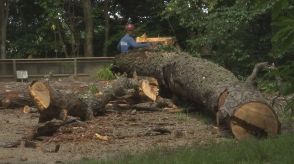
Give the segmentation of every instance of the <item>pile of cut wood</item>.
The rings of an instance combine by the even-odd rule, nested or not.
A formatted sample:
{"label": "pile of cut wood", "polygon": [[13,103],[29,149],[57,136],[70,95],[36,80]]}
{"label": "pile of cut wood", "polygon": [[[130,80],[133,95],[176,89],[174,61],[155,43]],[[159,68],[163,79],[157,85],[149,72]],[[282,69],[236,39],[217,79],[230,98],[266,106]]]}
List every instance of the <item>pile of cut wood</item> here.
{"label": "pile of cut wood", "polygon": [[84,121],[91,120],[94,116],[103,115],[107,109],[107,111],[123,110],[127,109],[153,111],[163,110],[172,111],[177,110],[177,107],[173,104],[171,100],[160,97],[158,93],[159,87],[156,78],[137,76],[135,72],[133,78],[128,78],[124,75],[117,77],[117,79],[108,82],[104,87],[94,91],[89,90],[85,93],[70,91],[70,84],[66,90],[60,90],[56,89],[50,85],[50,81],[42,80],[33,81],[27,88],[21,87],[16,90],[4,92],[0,94],[1,106],[4,108],[22,108],[24,113],[35,112],[39,112],[39,124],[35,132],[34,137],[46,135],[51,135],[62,126],[75,122],[79,120]]}

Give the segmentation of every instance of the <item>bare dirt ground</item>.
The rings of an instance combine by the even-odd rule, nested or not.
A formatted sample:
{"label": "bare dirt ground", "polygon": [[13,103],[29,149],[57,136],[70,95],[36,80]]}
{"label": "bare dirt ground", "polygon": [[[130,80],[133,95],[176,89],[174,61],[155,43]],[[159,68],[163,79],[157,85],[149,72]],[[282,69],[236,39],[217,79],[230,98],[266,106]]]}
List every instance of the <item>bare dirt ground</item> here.
{"label": "bare dirt ground", "polygon": [[[77,161],[83,159],[101,159],[110,158],[123,153],[137,153],[159,148],[175,148],[195,144],[206,144],[218,142],[232,137],[230,136],[224,136],[224,133],[215,128],[214,123],[206,120],[202,114],[197,112],[188,114],[184,113],[170,113],[163,111],[135,111],[131,109],[118,111],[108,111],[105,115],[96,117],[95,119],[84,123],[74,124],[60,128],[59,131],[50,137],[44,137],[39,141],[34,141],[33,145],[24,143],[23,138],[29,135],[36,126],[38,122],[38,113],[23,113],[21,109],[0,109],[0,163],[59,163]],[[58,88],[68,88],[69,84],[72,89],[77,88],[87,90],[89,85],[93,84],[82,82],[57,81],[54,85]],[[23,84],[12,82],[10,83],[0,83],[0,90],[12,90],[17,87],[22,87],[25,89],[28,84]],[[106,141],[97,138],[96,134],[108,137]],[[99,85],[104,85],[104,83],[99,83]]]}
{"label": "bare dirt ground", "polygon": [[[23,145],[13,148],[0,148],[0,162],[17,163],[21,161],[32,163],[53,163],[59,161],[70,161],[79,160],[83,158],[99,159],[127,152],[135,153],[161,147],[165,147],[174,148],[180,146],[186,146],[194,143],[205,144],[221,140],[221,136],[213,126],[205,123],[196,116],[188,116],[177,114],[158,112],[138,112],[134,113],[128,112],[120,113],[109,113],[104,116],[97,117],[83,126],[74,126],[60,132],[51,137],[44,138],[44,141],[39,141],[37,148],[27,148]],[[22,139],[22,137],[26,136],[37,123],[37,117],[33,114],[24,114],[17,110],[12,110],[8,109],[0,111],[0,132],[0,145],[6,145]],[[157,128],[163,128],[167,129],[172,133],[161,134],[152,130]],[[96,133],[109,137],[109,141],[104,141],[98,140],[95,136]],[[61,147],[58,152],[53,152],[57,144]]]}

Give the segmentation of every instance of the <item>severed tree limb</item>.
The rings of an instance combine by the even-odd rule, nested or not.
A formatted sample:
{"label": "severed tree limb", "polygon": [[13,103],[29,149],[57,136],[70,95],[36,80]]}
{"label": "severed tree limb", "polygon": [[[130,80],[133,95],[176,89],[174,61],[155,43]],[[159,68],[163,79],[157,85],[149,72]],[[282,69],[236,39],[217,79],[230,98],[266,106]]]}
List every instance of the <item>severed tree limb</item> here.
{"label": "severed tree limb", "polygon": [[93,101],[95,100],[92,95],[88,95],[86,101],[79,95],[72,93],[65,93],[55,89],[50,86],[48,81],[44,81],[40,80],[41,81],[34,81],[30,84],[29,88],[29,92],[40,114],[39,120],[40,124],[53,119],[66,120],[67,116],[69,115],[78,117],[82,120],[88,120],[93,118],[93,113],[92,109],[96,105]]}
{"label": "severed tree limb", "polygon": [[252,84],[252,86],[257,77],[259,72],[263,70],[264,69],[269,67],[268,62],[260,62],[262,63],[257,63],[254,67],[254,68],[251,74],[247,77],[246,82],[247,83]]}
{"label": "severed tree limb", "polygon": [[65,121],[54,119],[46,122],[44,123],[39,123],[35,130],[33,137],[34,138],[41,136],[50,136],[54,134],[54,133],[60,129],[60,127],[68,125],[80,125],[85,123],[78,120],[80,119],[72,117],[68,117]]}
{"label": "severed tree limb", "polygon": [[84,94],[78,93],[65,93],[61,91],[55,89],[50,86],[48,81],[33,81],[29,87],[29,91],[37,108],[40,113],[39,122],[41,123],[55,119],[62,120],[66,120],[68,115],[78,117],[82,120],[87,120],[91,119],[95,115],[99,115],[105,112],[105,107],[111,100],[115,100],[117,97],[122,98],[127,98],[130,94],[131,98],[138,99],[140,102],[142,99],[150,101],[150,100],[155,101],[158,94],[158,84],[156,79],[147,77],[128,78],[125,76],[120,76],[115,80],[111,81],[111,83],[100,91],[99,90],[99,94],[93,94],[89,92]]}

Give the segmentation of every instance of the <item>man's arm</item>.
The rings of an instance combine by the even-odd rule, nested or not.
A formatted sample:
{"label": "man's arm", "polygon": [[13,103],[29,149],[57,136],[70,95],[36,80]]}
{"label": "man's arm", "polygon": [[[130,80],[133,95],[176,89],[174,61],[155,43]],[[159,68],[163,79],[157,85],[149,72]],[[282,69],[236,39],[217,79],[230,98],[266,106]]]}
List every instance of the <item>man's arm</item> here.
{"label": "man's arm", "polygon": [[137,43],[134,39],[130,37],[128,40],[128,44],[132,47],[135,48],[140,48],[148,47],[152,46],[148,43]]}

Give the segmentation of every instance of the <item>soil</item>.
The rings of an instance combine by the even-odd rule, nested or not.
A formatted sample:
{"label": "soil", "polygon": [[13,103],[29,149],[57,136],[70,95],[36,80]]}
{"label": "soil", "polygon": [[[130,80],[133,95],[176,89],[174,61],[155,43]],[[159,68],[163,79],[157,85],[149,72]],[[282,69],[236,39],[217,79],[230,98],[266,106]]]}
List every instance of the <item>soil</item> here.
{"label": "soil", "polygon": [[[196,144],[209,144],[222,141],[231,138],[231,136],[215,127],[213,122],[207,121],[206,116],[198,112],[188,113],[171,113],[164,111],[137,111],[130,109],[115,111],[109,111],[104,115],[95,117],[93,120],[76,124],[70,124],[61,128],[52,136],[39,138],[33,141],[26,141],[26,138],[32,134],[38,123],[38,113],[23,113],[21,109],[0,109],[0,163],[59,163],[77,161],[84,159],[99,159],[114,158],[115,156],[127,153],[138,153],[160,148],[166,148],[170,149],[189,146]],[[94,85],[98,88],[107,85],[107,82],[95,82],[89,83],[72,80],[65,81],[59,80],[51,83],[55,88],[67,90],[69,85],[71,90],[86,91]],[[0,91],[14,90],[16,88],[22,88],[26,89],[29,83],[3,82],[0,85]],[[103,137],[99,139],[97,135]]]}

